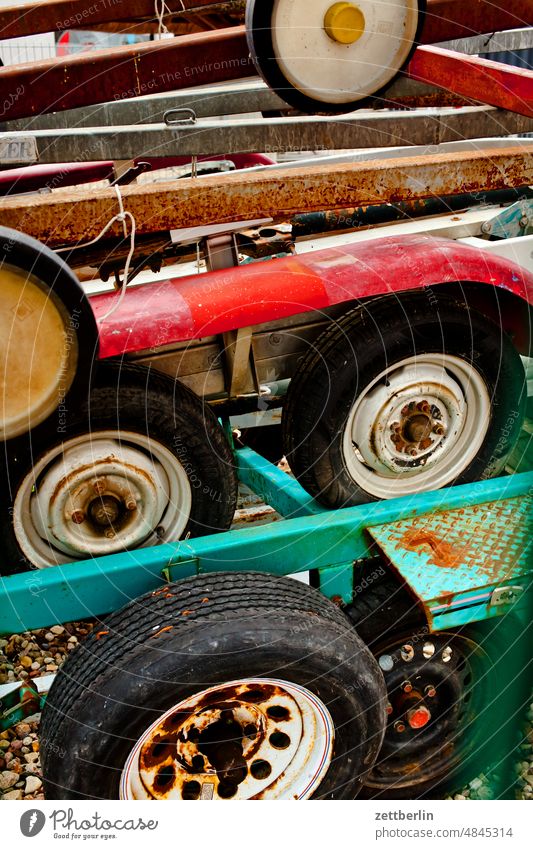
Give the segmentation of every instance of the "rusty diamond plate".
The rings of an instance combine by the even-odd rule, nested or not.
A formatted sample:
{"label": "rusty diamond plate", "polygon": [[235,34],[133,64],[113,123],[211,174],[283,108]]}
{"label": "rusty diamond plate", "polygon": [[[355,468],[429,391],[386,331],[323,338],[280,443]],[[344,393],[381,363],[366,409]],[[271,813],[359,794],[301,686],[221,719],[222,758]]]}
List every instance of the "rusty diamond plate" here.
{"label": "rusty diamond plate", "polygon": [[388,559],[414,591],[425,602],[438,601],[442,604],[450,604],[459,593],[462,597],[472,591],[516,581],[527,572],[533,571],[533,497],[530,493],[525,496],[431,514],[390,524],[376,526],[368,529]]}

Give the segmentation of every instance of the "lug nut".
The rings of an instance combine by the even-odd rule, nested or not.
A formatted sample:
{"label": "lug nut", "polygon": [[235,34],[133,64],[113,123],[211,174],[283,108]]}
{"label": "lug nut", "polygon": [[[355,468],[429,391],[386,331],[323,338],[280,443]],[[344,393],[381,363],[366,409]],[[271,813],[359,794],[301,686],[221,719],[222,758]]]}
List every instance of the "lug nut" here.
{"label": "lug nut", "polygon": [[129,511],[133,511],[136,509],[137,505],[136,500],[132,497],[125,502],[126,509]]}
{"label": "lug nut", "polygon": [[404,722],[400,721],[396,721],[393,726],[394,730],[398,733],[403,733],[405,730],[405,726]]}
{"label": "lug nut", "polygon": [[105,491],[106,486],[104,481],[102,480],[95,480],[93,483],[93,487],[96,493],[101,494]]}
{"label": "lug nut", "polygon": [[413,690],[412,684],[408,681],[404,681],[402,684],[402,689],[405,693],[409,693]]}
{"label": "lug nut", "polygon": [[106,538],[111,539],[115,537],[115,531],[111,528],[107,528],[104,533]]}
{"label": "lug nut", "polygon": [[75,510],[71,515],[71,520],[76,524],[82,524],[85,520],[85,513],[81,510]]}
{"label": "lug nut", "polygon": [[393,711],[393,707],[391,703],[387,703],[386,710],[387,715],[391,715]]}
{"label": "lug nut", "polygon": [[393,422],[390,426],[390,430],[392,431],[396,431],[400,429],[401,426],[399,422]]}
{"label": "lug nut", "polygon": [[409,447],[406,452],[409,456],[414,457],[416,457],[418,452],[417,451],[414,447]]}
{"label": "lug nut", "polygon": [[427,687],[426,685],[424,692],[427,697],[431,698],[435,697],[436,693],[436,690],[434,686],[430,685],[428,685]]}
{"label": "lug nut", "polygon": [[433,428],[433,432],[437,435],[443,435],[444,433],[444,428],[442,424],[435,424]]}

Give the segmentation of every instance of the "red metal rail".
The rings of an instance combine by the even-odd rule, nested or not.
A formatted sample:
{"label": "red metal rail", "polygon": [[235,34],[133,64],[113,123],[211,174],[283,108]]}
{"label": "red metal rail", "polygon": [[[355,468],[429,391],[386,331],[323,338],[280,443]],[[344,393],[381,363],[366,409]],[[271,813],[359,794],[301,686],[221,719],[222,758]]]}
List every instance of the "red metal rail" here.
{"label": "red metal rail", "polygon": [[477,57],[467,56],[433,46],[422,46],[417,49],[408,69],[409,77],[436,86],[460,96],[527,116],[533,118],[533,71],[515,67]]}
{"label": "red metal rail", "polygon": [[[113,100],[254,76],[256,72],[248,51],[244,27],[229,27],[217,31],[184,36],[167,41],[118,48],[0,69],[0,77],[3,105],[3,121]],[[409,69],[412,76],[457,94],[524,114],[530,115],[532,72],[424,48],[419,48]],[[533,24],[533,0],[439,0],[429,0],[429,13],[422,40],[426,42],[476,33]],[[84,6],[85,0],[56,0],[41,4],[38,27],[56,28],[58,9],[70,10],[71,15]],[[22,33],[22,21],[36,14],[39,7],[17,7],[0,11],[0,31]],[[116,4],[93,4],[83,26],[100,19],[102,14],[128,7],[131,18],[133,8],[139,13],[149,5],[141,0],[126,5],[118,0]],[[187,8],[206,4],[207,0],[185,0]],[[36,32],[34,24],[29,31]]]}
{"label": "red metal rail", "polygon": [[[52,31],[81,28],[90,29],[92,25],[138,19],[154,19],[154,0],[113,0],[113,2],[88,5],[87,0],[45,0],[45,2],[8,6],[0,10],[0,38],[5,39]],[[422,43],[430,43],[488,32],[499,31],[533,25],[533,0],[456,0],[428,0],[426,21],[422,37]],[[166,5],[170,13],[191,12],[217,5],[217,0],[166,0]],[[231,1],[225,6],[231,6]]]}

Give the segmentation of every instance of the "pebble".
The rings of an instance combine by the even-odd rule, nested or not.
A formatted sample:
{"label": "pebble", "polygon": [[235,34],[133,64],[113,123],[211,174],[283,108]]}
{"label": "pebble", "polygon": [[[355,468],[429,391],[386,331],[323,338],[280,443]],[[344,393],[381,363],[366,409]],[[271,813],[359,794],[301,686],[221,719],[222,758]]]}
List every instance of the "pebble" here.
{"label": "pebble", "polygon": [[25,794],[35,793],[40,790],[42,786],[42,782],[40,778],[33,775],[29,775],[26,779],[24,790]]}
{"label": "pebble", "polygon": [[39,752],[37,752],[33,751],[24,755],[24,758],[27,763],[34,763],[39,760]]}
{"label": "pebble", "polygon": [[14,786],[17,782],[19,778],[19,774],[12,770],[5,770],[0,773],[0,790],[6,790]]}
{"label": "pebble", "polygon": [[18,789],[19,790],[14,790],[4,793],[2,798],[5,800],[22,800],[23,798],[22,790]]}
{"label": "pebble", "polygon": [[65,630],[64,626],[60,625],[55,625],[50,628],[51,633],[56,635],[60,635],[64,634]]}

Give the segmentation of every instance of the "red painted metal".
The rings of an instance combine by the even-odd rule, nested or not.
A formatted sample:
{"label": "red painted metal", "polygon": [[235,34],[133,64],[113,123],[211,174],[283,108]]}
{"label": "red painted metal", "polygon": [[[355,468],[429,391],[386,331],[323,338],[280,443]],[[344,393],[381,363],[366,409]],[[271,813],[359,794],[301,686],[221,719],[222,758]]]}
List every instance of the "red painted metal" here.
{"label": "red painted metal", "polygon": [[[109,22],[130,21],[134,19],[154,19],[154,0],[117,0],[89,5],[86,0],[45,0],[45,2],[15,5],[0,9],[0,32],[3,39],[53,31],[61,31],[69,29],[91,29],[90,25]],[[533,4],[530,0],[441,0],[428,0],[426,18],[422,38],[423,43],[431,43],[475,34],[517,28],[533,24]],[[170,12],[176,12],[194,10],[215,5],[216,0],[167,0],[166,5]]]}
{"label": "red painted metal", "polygon": [[[111,2],[96,2],[90,5],[86,0],[47,0],[47,2],[31,3],[10,6],[0,9],[0,32],[2,39],[18,37],[47,32],[80,29],[91,30],[91,24],[96,24],[141,18],[155,19],[155,0],[111,0]],[[166,0],[166,6],[169,12],[181,12],[215,5],[216,0]]]}
{"label": "red painted metal", "polygon": [[533,0],[428,0],[426,15],[421,41],[427,44],[485,33],[508,30],[533,25]]}
{"label": "red painted metal", "polygon": [[424,46],[417,49],[408,69],[409,76],[413,79],[434,85],[460,96],[501,108],[533,118],[533,71],[507,65],[478,57],[468,56],[433,46]]}
{"label": "red painted metal", "polygon": [[54,58],[49,60],[5,67],[0,69],[0,87],[4,107],[1,117],[3,121],[109,101],[239,79],[257,75],[249,53],[243,27],[234,27],[216,31],[187,35],[172,39]]}
{"label": "red painted metal", "polygon": [[[118,297],[115,293],[96,296],[91,301],[100,329],[100,357],[105,358],[163,346],[281,319],[309,311],[319,311],[335,304],[381,295],[460,281],[472,281],[502,288],[533,305],[533,275],[518,265],[476,248],[448,240],[419,235],[398,238],[390,237],[321,251],[178,279],[157,282],[130,289],[121,306],[105,321],[101,321]],[[518,314],[508,316],[512,329],[520,331]]]}
{"label": "red painted metal", "polygon": [[[30,166],[0,171],[0,197],[18,193],[37,191],[42,188],[60,188],[80,185],[106,179],[113,179],[115,164],[111,161],[99,162],[47,164]],[[238,154],[198,157],[198,162],[208,162],[224,160],[233,161],[237,170],[263,165],[275,165],[274,159],[262,154]],[[191,157],[137,157],[133,163],[146,162],[150,164],[150,170],[155,171],[166,168],[190,165]]]}

